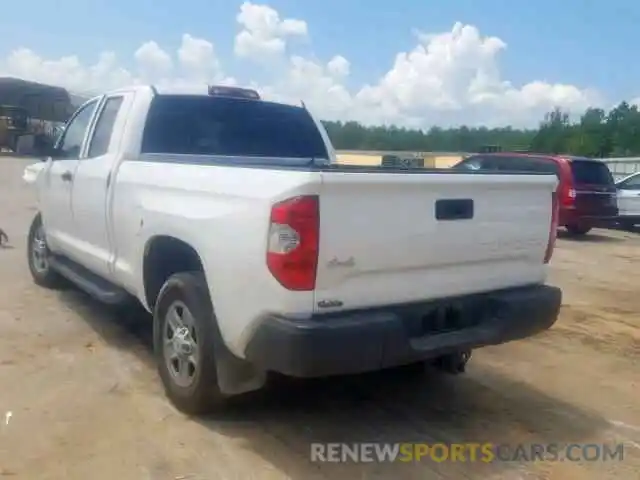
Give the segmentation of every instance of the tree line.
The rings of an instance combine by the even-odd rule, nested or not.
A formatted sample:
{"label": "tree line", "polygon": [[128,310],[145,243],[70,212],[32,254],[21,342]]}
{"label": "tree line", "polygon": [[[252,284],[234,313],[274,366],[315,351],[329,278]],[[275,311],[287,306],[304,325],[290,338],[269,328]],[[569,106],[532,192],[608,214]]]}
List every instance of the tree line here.
{"label": "tree line", "polygon": [[345,150],[435,151],[448,152],[471,152],[478,151],[487,146],[497,146],[505,151],[530,151],[542,153],[558,153],[601,158],[613,157],[640,156],[640,111],[637,106],[622,102],[608,112],[599,108],[590,108],[576,121],[571,121],[569,113],[558,107],[545,115],[538,128],[533,129],[470,127],[443,128],[435,126],[426,131],[392,126],[364,126],[357,122],[324,121],[328,133],[336,149]]}

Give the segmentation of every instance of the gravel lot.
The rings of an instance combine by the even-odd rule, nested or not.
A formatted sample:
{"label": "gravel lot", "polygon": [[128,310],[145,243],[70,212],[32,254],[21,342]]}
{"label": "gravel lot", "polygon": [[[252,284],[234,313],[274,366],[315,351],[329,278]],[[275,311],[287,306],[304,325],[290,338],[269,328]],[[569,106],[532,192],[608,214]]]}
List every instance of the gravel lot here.
{"label": "gravel lot", "polygon": [[[0,157],[0,226],[9,234],[11,245],[0,253],[0,477],[35,479],[162,479],[265,479],[472,478],[637,479],[640,473],[640,234],[599,230],[582,241],[561,238],[552,263],[551,282],[564,288],[565,304],[558,325],[536,338],[475,352],[466,374],[454,377],[429,371],[422,380],[397,371],[318,381],[284,382],[261,393],[244,397],[232,410],[215,418],[193,421],[176,412],[164,398],[149,350],[149,320],[136,314],[117,317],[76,290],[53,292],[33,286],[26,267],[25,238],[35,208],[33,196],[20,179],[26,161]],[[376,441],[536,443],[561,442],[625,442],[625,459],[620,462],[491,463],[323,464],[309,462],[310,442],[343,442]],[[13,414],[6,424],[4,411]]]}

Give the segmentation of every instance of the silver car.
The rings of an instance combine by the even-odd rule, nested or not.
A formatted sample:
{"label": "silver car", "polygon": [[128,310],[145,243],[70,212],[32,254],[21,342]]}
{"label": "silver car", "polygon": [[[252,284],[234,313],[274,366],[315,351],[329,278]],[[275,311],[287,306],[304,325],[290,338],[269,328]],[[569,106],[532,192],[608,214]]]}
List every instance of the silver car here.
{"label": "silver car", "polygon": [[619,211],[619,222],[622,227],[626,229],[631,229],[636,225],[640,225],[640,171],[624,178],[616,183],[617,193],[617,200]]}

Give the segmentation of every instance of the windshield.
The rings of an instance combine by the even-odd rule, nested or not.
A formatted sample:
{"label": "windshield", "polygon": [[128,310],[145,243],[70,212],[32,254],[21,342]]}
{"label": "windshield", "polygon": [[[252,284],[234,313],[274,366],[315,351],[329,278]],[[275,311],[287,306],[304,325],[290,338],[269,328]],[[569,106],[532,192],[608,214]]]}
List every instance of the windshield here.
{"label": "windshield", "polygon": [[571,160],[571,168],[574,180],[575,183],[589,185],[611,185],[614,183],[612,175],[606,165],[602,162],[589,160]]}
{"label": "windshield", "polygon": [[286,158],[327,158],[328,154],[320,132],[312,118],[304,108],[261,101],[232,98],[172,95],[161,95],[154,99],[149,111],[142,144],[142,153],[153,153]]}

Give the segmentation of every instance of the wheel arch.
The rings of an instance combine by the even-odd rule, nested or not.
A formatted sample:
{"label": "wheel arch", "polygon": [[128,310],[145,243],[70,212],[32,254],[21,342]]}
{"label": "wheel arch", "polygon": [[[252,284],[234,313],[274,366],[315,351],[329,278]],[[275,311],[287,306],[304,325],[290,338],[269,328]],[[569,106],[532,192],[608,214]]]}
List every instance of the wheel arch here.
{"label": "wheel arch", "polygon": [[197,271],[205,273],[202,259],[195,247],[183,240],[170,235],[155,235],[147,240],[144,248],[142,269],[143,273],[144,299],[148,308],[152,311],[154,307],[161,289],[166,280],[172,275],[180,272]]}

